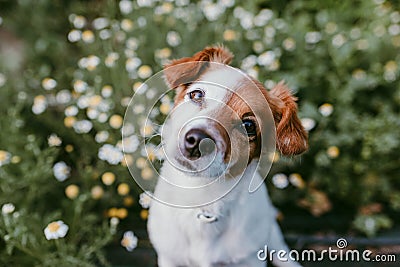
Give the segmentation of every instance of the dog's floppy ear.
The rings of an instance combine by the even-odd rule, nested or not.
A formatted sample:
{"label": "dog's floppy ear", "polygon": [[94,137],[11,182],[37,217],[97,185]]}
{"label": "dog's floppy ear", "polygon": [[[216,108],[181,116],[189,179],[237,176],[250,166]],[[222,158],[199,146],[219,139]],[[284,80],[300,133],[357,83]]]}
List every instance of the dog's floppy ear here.
{"label": "dog's floppy ear", "polygon": [[294,155],[299,154],[307,150],[308,146],[308,136],[297,115],[297,106],[296,102],[297,98],[292,95],[288,87],[281,80],[270,92],[270,106],[275,120],[277,137],[276,141],[278,150],[285,155]]}
{"label": "dog's floppy ear", "polygon": [[167,83],[170,88],[176,88],[177,86],[191,82],[197,79],[205,70],[209,66],[209,62],[215,62],[225,64],[229,64],[233,58],[233,54],[229,50],[222,46],[215,46],[213,47],[207,47],[201,51],[190,57],[173,60],[169,63],[164,66],[164,71],[165,79]]}

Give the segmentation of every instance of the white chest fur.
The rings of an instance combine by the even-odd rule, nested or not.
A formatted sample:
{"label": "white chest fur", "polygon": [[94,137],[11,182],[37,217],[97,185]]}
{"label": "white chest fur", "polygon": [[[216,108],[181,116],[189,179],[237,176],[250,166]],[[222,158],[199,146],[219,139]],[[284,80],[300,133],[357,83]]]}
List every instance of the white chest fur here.
{"label": "white chest fur", "polygon": [[[252,193],[248,193],[248,184],[251,178],[244,176],[241,181],[228,195],[213,203],[199,208],[176,208],[154,201],[150,209],[148,227],[150,238],[158,254],[160,266],[219,266],[219,264],[227,264],[227,266],[262,266],[266,264],[257,260],[257,251],[267,245],[275,246],[280,249],[287,250],[275,220],[276,212],[270,201],[265,186]],[[159,194],[169,194],[173,198],[173,192],[163,190],[167,188],[161,178],[155,192],[155,197]],[[254,167],[252,162],[248,168]],[[261,180],[258,174],[255,178]],[[171,171],[166,168],[162,171]]]}

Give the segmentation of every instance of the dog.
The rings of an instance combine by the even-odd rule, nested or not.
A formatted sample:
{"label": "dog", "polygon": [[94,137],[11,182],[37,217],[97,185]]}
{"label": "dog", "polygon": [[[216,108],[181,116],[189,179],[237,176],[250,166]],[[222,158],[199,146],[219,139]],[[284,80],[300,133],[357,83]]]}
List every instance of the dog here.
{"label": "dog", "polygon": [[[269,123],[275,127],[277,135],[273,137],[274,145],[283,155],[295,155],[306,151],[308,146],[307,135],[297,115],[297,100],[283,82],[278,83],[272,90],[267,91],[261,83],[229,65],[233,57],[232,53],[223,46],[207,47],[190,57],[173,60],[164,67],[164,76],[167,86],[175,91],[174,108],[162,129],[163,148],[169,160],[164,161],[160,174],[153,197],[164,201],[153,201],[149,209],[148,226],[149,238],[158,256],[158,266],[163,267],[193,266],[203,267],[226,266],[265,266],[266,263],[258,259],[257,252],[265,246],[274,251],[289,251],[276,220],[276,211],[270,200],[265,186],[261,186],[250,194],[248,189],[251,181],[262,184],[264,179],[257,169],[262,151],[261,130]],[[301,266],[295,261],[279,261],[273,257],[272,264],[279,266]],[[216,177],[224,177],[210,187],[204,187]],[[269,109],[271,116],[263,115],[257,117],[254,113],[267,114]]]}

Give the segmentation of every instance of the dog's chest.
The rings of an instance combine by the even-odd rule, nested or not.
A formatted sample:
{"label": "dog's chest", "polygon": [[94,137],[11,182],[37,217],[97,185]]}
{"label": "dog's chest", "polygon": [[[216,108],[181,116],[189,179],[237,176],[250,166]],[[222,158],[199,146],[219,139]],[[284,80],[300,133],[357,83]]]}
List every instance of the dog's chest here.
{"label": "dog's chest", "polygon": [[190,237],[197,236],[201,239],[213,241],[209,239],[219,238],[222,233],[228,228],[231,222],[230,216],[232,215],[230,209],[221,201],[218,202],[213,204],[205,207],[188,210],[185,212],[177,212],[176,216],[180,220],[179,224],[184,227],[186,234]]}
{"label": "dog's chest", "polygon": [[[251,248],[254,244],[247,244],[249,224],[245,209],[242,209],[238,198],[233,202],[221,200],[201,208],[187,209],[168,207],[161,204],[156,204],[151,207],[151,216],[157,216],[149,221],[153,236],[154,245],[171,256],[171,258],[182,259],[184,264],[189,264],[189,266],[196,266],[190,263],[197,262],[202,262],[206,259],[212,262],[228,262],[245,257],[250,252],[246,251]],[[244,229],[244,231],[238,231],[238,229]],[[247,207],[252,204],[247,203]]]}
{"label": "dog's chest", "polygon": [[[159,255],[165,255],[170,259],[174,259],[177,266],[199,266],[195,263],[202,263],[206,260],[210,263],[227,263],[238,262],[255,253],[267,240],[269,222],[274,216],[265,188],[261,188],[252,194],[248,193],[248,182],[239,183],[224,197],[206,206],[195,208],[176,208],[155,201],[151,204],[148,225],[150,238]],[[155,195],[174,199],[178,193],[170,189],[163,180],[159,180],[156,188]],[[245,177],[242,181],[250,180]],[[260,176],[255,177],[261,181]],[[205,190],[204,194],[209,193]]]}

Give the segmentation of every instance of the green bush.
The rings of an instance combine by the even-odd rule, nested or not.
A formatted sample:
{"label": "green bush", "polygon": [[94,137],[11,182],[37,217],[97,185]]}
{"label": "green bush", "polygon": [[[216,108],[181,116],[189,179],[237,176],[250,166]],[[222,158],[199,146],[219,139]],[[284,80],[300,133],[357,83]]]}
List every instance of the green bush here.
{"label": "green bush", "polygon": [[[390,228],[393,224],[391,214],[400,210],[399,162],[398,153],[400,130],[400,85],[399,80],[400,16],[398,3],[387,1],[249,1],[241,3],[232,0],[159,2],[150,0],[133,1],[38,1],[34,7],[29,0],[15,1],[0,1],[0,33],[7,37],[0,47],[0,110],[3,115],[0,124],[0,204],[3,208],[0,224],[0,247],[6,247],[0,253],[0,261],[6,265],[86,265],[107,264],[101,250],[113,240],[119,242],[123,232],[139,228],[130,222],[147,218],[148,200],[130,177],[125,164],[135,164],[141,167],[143,177],[153,175],[140,151],[133,157],[122,160],[121,136],[122,116],[132,94],[147,78],[159,71],[167,60],[191,55],[206,46],[220,43],[228,47],[235,55],[234,65],[259,79],[269,90],[283,78],[299,97],[300,118],[309,132],[310,150],[297,158],[276,158],[268,183],[274,202],[280,206],[294,205],[309,210],[315,217],[347,207],[353,212],[353,228],[372,236],[382,228]],[[136,238],[127,232],[121,244],[131,250],[136,246]],[[46,240],[45,227],[59,236],[54,240]],[[68,231],[63,233],[64,224],[60,220],[68,226]]]}

